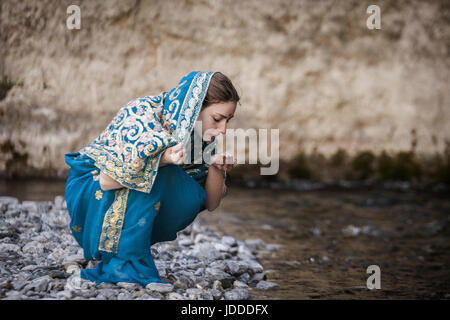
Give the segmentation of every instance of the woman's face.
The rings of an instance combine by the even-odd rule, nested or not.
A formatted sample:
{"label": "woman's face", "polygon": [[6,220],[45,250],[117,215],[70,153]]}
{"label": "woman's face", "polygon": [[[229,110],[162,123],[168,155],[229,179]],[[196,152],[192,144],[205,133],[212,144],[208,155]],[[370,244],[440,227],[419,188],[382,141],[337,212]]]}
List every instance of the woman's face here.
{"label": "woman's face", "polygon": [[225,135],[228,122],[234,115],[236,107],[236,102],[222,102],[220,103],[215,103],[203,109],[200,113],[197,120],[202,122],[202,137],[204,141],[208,142],[212,141],[215,137],[221,134]]}

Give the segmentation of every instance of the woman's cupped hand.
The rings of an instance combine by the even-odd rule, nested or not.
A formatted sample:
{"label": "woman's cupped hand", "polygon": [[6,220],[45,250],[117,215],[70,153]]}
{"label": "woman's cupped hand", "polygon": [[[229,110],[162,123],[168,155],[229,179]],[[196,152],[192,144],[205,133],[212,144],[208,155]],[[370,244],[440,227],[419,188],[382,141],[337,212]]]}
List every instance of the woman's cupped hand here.
{"label": "woman's cupped hand", "polygon": [[222,171],[226,171],[227,172],[229,171],[236,166],[236,161],[232,155],[226,152],[222,152],[211,156],[211,160],[212,164],[211,165]]}

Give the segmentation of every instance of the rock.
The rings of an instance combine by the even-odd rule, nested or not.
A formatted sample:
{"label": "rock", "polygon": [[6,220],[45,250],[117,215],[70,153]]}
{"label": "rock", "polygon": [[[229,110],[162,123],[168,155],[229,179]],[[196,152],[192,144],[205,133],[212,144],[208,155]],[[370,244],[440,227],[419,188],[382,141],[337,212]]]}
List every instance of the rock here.
{"label": "rock", "polygon": [[205,271],[206,275],[209,277],[213,280],[219,280],[224,288],[228,288],[232,286],[234,279],[231,275],[219,269],[215,268],[211,268],[207,267]]}
{"label": "rock", "polygon": [[257,289],[262,290],[269,290],[274,289],[279,287],[279,285],[275,283],[262,280],[261,281],[260,280],[256,286]]}
{"label": "rock", "polygon": [[230,250],[230,246],[227,245],[222,243],[215,243],[214,246],[216,250],[223,252],[229,252]]}
{"label": "rock", "polygon": [[130,293],[126,292],[120,292],[117,297],[117,300],[129,300],[133,297],[132,296]]}
{"label": "rock", "polygon": [[65,269],[68,274],[73,274],[82,272],[81,271],[81,267],[76,263],[69,263],[71,264],[66,264]]}
{"label": "rock", "polygon": [[209,291],[213,297],[214,300],[219,300],[221,299],[223,295],[222,293],[223,289],[222,290],[214,289],[210,289]]}
{"label": "rock", "polygon": [[28,284],[20,291],[25,292],[32,290],[39,292],[46,291],[48,287],[52,280],[51,276],[46,275],[35,279],[33,280]]}
{"label": "rock", "polygon": [[236,288],[238,289],[233,289],[229,291],[225,292],[224,297],[227,300],[246,300],[250,299],[250,295],[248,291],[248,290],[241,288]]}
{"label": "rock", "polygon": [[70,277],[68,278],[66,283],[64,287],[65,290],[77,290],[81,289],[82,281],[81,276],[80,278],[79,274],[75,273]]}
{"label": "rock", "polygon": [[149,295],[149,294],[146,293],[144,294],[136,300],[160,300],[160,299]]}
{"label": "rock", "polygon": [[174,287],[172,284],[168,283],[161,283],[154,282],[150,283],[145,287],[147,291],[154,292],[152,291],[158,292],[163,294],[168,293],[173,291]]}
{"label": "rock", "polygon": [[4,243],[0,243],[0,252],[9,252],[7,251],[19,253],[20,251],[20,246],[16,245],[17,244]]}
{"label": "rock", "polygon": [[224,244],[230,246],[228,247],[233,247],[237,246],[237,242],[236,242],[235,238],[234,238],[230,236],[224,236],[221,238],[221,242]]}
{"label": "rock", "polygon": [[119,283],[115,283],[120,287],[130,291],[137,290],[141,287],[139,284],[135,283],[121,282],[117,282]]}
{"label": "rock", "polygon": [[202,277],[204,275],[205,269],[206,268],[201,268],[197,269],[194,273],[194,275],[198,277]]}
{"label": "rock", "polygon": [[242,288],[247,289],[248,287],[249,286],[245,283],[238,280],[235,280],[233,283],[233,287],[236,288]]}
{"label": "rock", "polygon": [[186,239],[179,240],[178,243],[179,245],[184,246],[189,246],[193,244],[194,242],[189,238],[184,238]]}
{"label": "rock", "polygon": [[58,299],[64,300],[68,300],[72,298],[73,294],[73,291],[69,290],[63,290],[65,291],[61,291],[56,294]]}
{"label": "rock", "polygon": [[223,291],[222,283],[218,280],[215,280],[212,287],[214,290]]}
{"label": "rock", "polygon": [[57,210],[63,210],[67,208],[65,200],[63,196],[59,195],[57,195],[54,200],[54,208]]}
{"label": "rock", "polygon": [[17,198],[8,196],[0,196],[0,205],[5,205],[7,209],[10,206],[19,204],[19,200]]}
{"label": "rock", "polygon": [[38,206],[37,202],[33,201],[23,201],[21,204],[22,211],[23,210],[25,210],[29,212],[38,212]]}
{"label": "rock", "polygon": [[201,289],[195,288],[190,288],[186,290],[186,294],[189,299],[193,299],[194,300],[198,299],[201,295],[203,291]]}
{"label": "rock", "polygon": [[175,292],[171,292],[171,294],[170,292],[167,298],[169,299],[167,300],[185,300],[186,298],[180,294]]}
{"label": "rock", "polygon": [[272,252],[274,251],[278,251],[280,248],[280,246],[275,244],[267,244],[265,250]]}
{"label": "rock", "polygon": [[109,300],[110,300],[116,297],[116,291],[112,289],[107,288],[105,289],[99,289],[98,292],[104,296]]}
{"label": "rock", "polygon": [[263,272],[263,267],[257,261],[253,260],[246,260],[244,261],[248,266],[248,270],[252,273],[259,273]]}
{"label": "rock", "polygon": [[263,272],[258,273],[254,274],[248,283],[251,285],[255,285],[260,281],[265,279],[266,278]]}
{"label": "rock", "polygon": [[265,244],[263,240],[261,239],[249,239],[245,240],[245,243],[248,248],[253,251],[257,250],[265,246]]}
{"label": "rock", "polygon": [[225,269],[225,271],[231,274],[236,276],[240,275],[244,273],[248,270],[249,267],[248,264],[242,261],[241,261],[228,260],[224,262],[226,266]]}
{"label": "rock", "polygon": [[240,277],[239,275],[239,280],[245,283],[248,283],[250,281],[251,277],[249,274],[250,273],[245,272],[247,273],[243,273]]}
{"label": "rock", "polygon": [[206,243],[196,243],[193,249],[192,254],[196,257],[200,259],[204,259],[209,261],[213,261],[218,259],[222,257],[221,253],[215,248],[213,244],[205,242]]}
{"label": "rock", "polygon": [[44,247],[41,243],[36,241],[33,241],[28,243],[22,248],[22,252],[28,254],[42,254],[44,251]]}

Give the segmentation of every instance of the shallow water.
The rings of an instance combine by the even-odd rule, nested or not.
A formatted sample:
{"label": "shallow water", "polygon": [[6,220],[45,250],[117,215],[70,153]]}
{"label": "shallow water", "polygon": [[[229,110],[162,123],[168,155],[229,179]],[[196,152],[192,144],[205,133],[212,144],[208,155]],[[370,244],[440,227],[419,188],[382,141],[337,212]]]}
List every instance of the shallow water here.
{"label": "shallow water", "polygon": [[[353,190],[288,191],[265,189],[254,189],[232,186],[219,208],[213,212],[204,211],[198,218],[223,235],[229,235],[241,240],[258,237],[268,243],[280,245],[280,250],[259,255],[259,260],[263,266],[268,280],[279,284],[280,288],[268,291],[249,289],[253,299],[409,299],[450,298],[450,198],[442,194],[412,191],[400,192],[381,189]],[[20,200],[53,201],[56,195],[64,195],[65,181],[54,181],[31,180],[27,181],[0,181],[0,196],[14,196]],[[369,276],[366,272],[368,265],[378,265],[381,270],[381,290],[367,290],[366,281]]]}
{"label": "shallow water", "polygon": [[[240,240],[251,238],[261,238],[267,243],[280,244],[280,250],[258,258],[266,271],[267,280],[278,283],[281,288],[271,291],[251,290],[252,298],[257,299],[408,299],[450,298],[450,199],[432,193],[416,192],[398,192],[383,190],[350,191],[346,190],[301,192],[261,189],[232,188],[220,208],[214,213],[207,212],[200,214],[201,218],[221,233],[231,235]],[[366,272],[369,265],[379,265],[381,272],[381,290],[367,290],[366,280],[371,275]]]}

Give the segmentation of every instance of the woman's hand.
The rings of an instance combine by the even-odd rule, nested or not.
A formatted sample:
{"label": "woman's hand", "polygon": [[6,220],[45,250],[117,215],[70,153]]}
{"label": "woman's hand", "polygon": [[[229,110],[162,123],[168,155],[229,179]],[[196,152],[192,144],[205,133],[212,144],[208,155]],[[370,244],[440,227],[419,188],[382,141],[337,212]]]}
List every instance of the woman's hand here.
{"label": "woman's hand", "polygon": [[173,164],[180,165],[184,163],[185,151],[181,143],[178,143],[178,144],[172,147],[167,148],[163,153],[160,160],[159,165],[159,167],[164,166],[169,164]]}
{"label": "woman's hand", "polygon": [[236,160],[234,158],[231,154],[224,152],[211,156],[211,160],[212,164],[211,165],[218,169],[222,171],[226,171],[227,172],[234,168],[236,164]]}

